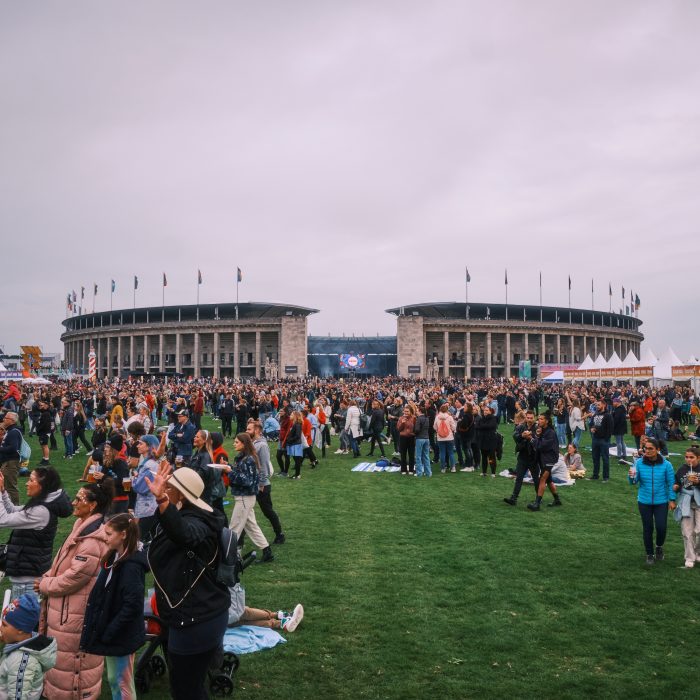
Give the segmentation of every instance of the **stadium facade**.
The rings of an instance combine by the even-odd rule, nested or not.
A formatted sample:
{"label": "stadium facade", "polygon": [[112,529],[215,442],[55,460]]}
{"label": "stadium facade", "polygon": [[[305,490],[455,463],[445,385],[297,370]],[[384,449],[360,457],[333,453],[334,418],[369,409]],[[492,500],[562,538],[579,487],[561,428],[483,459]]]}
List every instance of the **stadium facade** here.
{"label": "stadium facade", "polygon": [[580,364],[588,354],[609,359],[615,352],[623,359],[630,350],[639,358],[641,341],[640,319],[629,315],[580,309],[500,304],[426,303],[387,309],[397,320],[397,336],[308,336],[307,318],[318,310],[285,304],[250,302],[126,309],[73,316],[64,321],[63,339],[67,369],[86,375],[91,343],[95,350],[97,375],[100,379],[137,374],[176,373],[196,377],[259,377],[328,376],[395,375],[419,377],[433,376],[467,378],[517,376],[524,362],[528,362],[534,377],[539,366],[572,366]]}

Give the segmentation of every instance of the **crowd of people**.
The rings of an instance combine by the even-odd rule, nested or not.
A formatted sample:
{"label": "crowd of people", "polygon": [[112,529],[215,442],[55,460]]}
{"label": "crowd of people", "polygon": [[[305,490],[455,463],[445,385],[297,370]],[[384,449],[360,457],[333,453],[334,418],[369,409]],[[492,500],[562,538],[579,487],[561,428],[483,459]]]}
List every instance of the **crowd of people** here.
{"label": "crowd of people", "polygon": [[[662,560],[667,513],[672,508],[682,527],[686,567],[695,566],[695,540],[700,531],[700,488],[697,449],[686,451],[686,464],[675,473],[666,458],[674,427],[700,436],[698,399],[690,389],[618,385],[545,386],[534,382],[487,380],[431,382],[387,377],[351,381],[311,378],[267,382],[202,379],[170,378],[102,382],[62,381],[31,391],[12,384],[4,396],[0,432],[0,527],[11,531],[3,564],[11,585],[12,610],[30,611],[37,621],[27,632],[23,614],[8,612],[1,631],[11,651],[16,644],[37,645],[44,692],[49,698],[98,698],[104,666],[114,698],[134,698],[134,654],[143,643],[143,604],[146,573],[154,574],[156,608],[168,630],[169,679],[173,698],[203,698],[207,670],[219,651],[226,627],[244,621],[294,631],[304,614],[300,605],[287,615],[248,607],[232,620],[230,589],[217,578],[221,532],[229,526],[241,544],[246,534],[260,552],[259,563],[274,561],[273,547],[285,544],[286,535],[272,498],[272,479],[301,480],[303,468],[316,469],[337,436],[337,455],[395,460],[402,476],[433,477],[433,464],[444,476],[459,471],[495,478],[504,452],[515,451],[512,493],[502,500],[516,507],[524,481],[532,481],[534,493],[526,508],[538,512],[547,489],[552,496],[549,506],[562,506],[556,476],[581,478],[586,472],[579,449],[584,431],[591,434],[592,481],[610,480],[610,445],[614,443],[618,462],[630,464],[629,481],[639,486],[638,499],[648,563]],[[36,435],[43,454],[26,481],[26,497],[22,506],[18,479],[26,435]],[[61,484],[61,464],[76,458],[84,448],[86,461],[75,498],[71,499]],[[72,531],[53,556],[59,519],[74,517]],[[513,443],[505,442],[499,425],[513,423]],[[257,520],[261,513],[275,535],[269,540]],[[629,425],[636,452],[630,456],[625,442]],[[204,413],[210,413],[218,430],[203,428]],[[234,504],[229,521],[223,505],[227,497]]]}

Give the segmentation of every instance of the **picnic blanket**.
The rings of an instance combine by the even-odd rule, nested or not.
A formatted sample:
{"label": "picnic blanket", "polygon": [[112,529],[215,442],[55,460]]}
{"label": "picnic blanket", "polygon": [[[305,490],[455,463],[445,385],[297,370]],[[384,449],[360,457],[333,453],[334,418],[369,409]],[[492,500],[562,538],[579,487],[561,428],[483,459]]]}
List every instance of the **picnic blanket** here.
{"label": "picnic blanket", "polygon": [[383,472],[399,472],[401,467],[393,465],[381,466],[375,463],[365,462],[361,462],[350,470],[354,472],[366,472],[370,473]]}
{"label": "picnic blanket", "polygon": [[249,625],[245,625],[226,629],[223,641],[224,651],[239,654],[252,653],[261,650],[271,648],[280,643],[286,643],[286,639],[280,635],[277,631],[267,628]]}
{"label": "picnic blanket", "polygon": [[[557,486],[570,486],[576,483],[576,479],[560,480],[555,475],[552,479]],[[499,476],[514,479],[514,475],[506,469],[499,472]],[[528,471],[522,482],[530,484],[533,483],[533,479]]]}

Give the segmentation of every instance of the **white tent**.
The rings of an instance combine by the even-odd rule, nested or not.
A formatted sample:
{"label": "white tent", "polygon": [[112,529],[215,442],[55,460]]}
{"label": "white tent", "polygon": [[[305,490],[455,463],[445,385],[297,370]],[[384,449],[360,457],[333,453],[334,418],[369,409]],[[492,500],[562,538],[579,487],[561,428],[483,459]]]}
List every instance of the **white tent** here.
{"label": "white tent", "polygon": [[640,355],[639,366],[646,367],[651,366],[655,366],[658,362],[658,361],[653,351],[648,348],[645,348]]}
{"label": "white tent", "polygon": [[615,350],[612,355],[608,361],[606,367],[609,369],[616,369],[622,367],[622,361]]}
{"label": "white tent", "polygon": [[695,365],[700,364],[700,361],[696,356],[692,355],[689,359],[686,364],[689,365]]}
{"label": "white tent", "polygon": [[654,383],[667,383],[672,380],[673,376],[672,371],[672,367],[682,365],[682,363],[671,347],[668,347],[659,359],[658,362],[654,368]]}
{"label": "white tent", "polygon": [[2,362],[0,360],[0,371],[7,371],[6,368]]}
{"label": "white tent", "polygon": [[599,353],[595,361],[594,361],[592,369],[604,369],[607,367],[607,363],[603,355]]}
{"label": "white tent", "polygon": [[640,365],[639,361],[634,353],[630,350],[625,358],[622,363],[622,368],[628,369],[636,367]]}
{"label": "white tent", "polygon": [[31,377],[20,380],[22,384],[46,385],[51,384],[51,381],[42,377]]}
{"label": "white tent", "polygon": [[579,367],[578,369],[581,370],[585,370],[594,368],[594,363],[590,355],[591,354],[587,354],[583,362]]}
{"label": "white tent", "polygon": [[564,375],[563,371],[554,371],[541,380],[542,383],[547,383],[551,384],[556,383],[563,383],[564,379]]}

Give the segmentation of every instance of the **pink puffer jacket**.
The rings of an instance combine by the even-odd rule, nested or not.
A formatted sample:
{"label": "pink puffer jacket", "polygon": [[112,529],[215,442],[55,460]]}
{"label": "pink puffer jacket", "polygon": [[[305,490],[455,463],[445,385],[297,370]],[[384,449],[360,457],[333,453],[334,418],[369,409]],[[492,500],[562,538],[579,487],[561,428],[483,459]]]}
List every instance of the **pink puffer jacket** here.
{"label": "pink puffer jacket", "polygon": [[87,600],[96,580],[101,561],[107,550],[102,515],[92,515],[84,521],[76,520],[72,530],[56,556],[50,569],[40,581],[39,590],[46,599],[43,605],[40,632],[56,638],[58,649],[56,666],[45,674],[44,695],[52,700],[92,700],[100,697],[103,669],[103,657],[82,653],[79,648]]}

